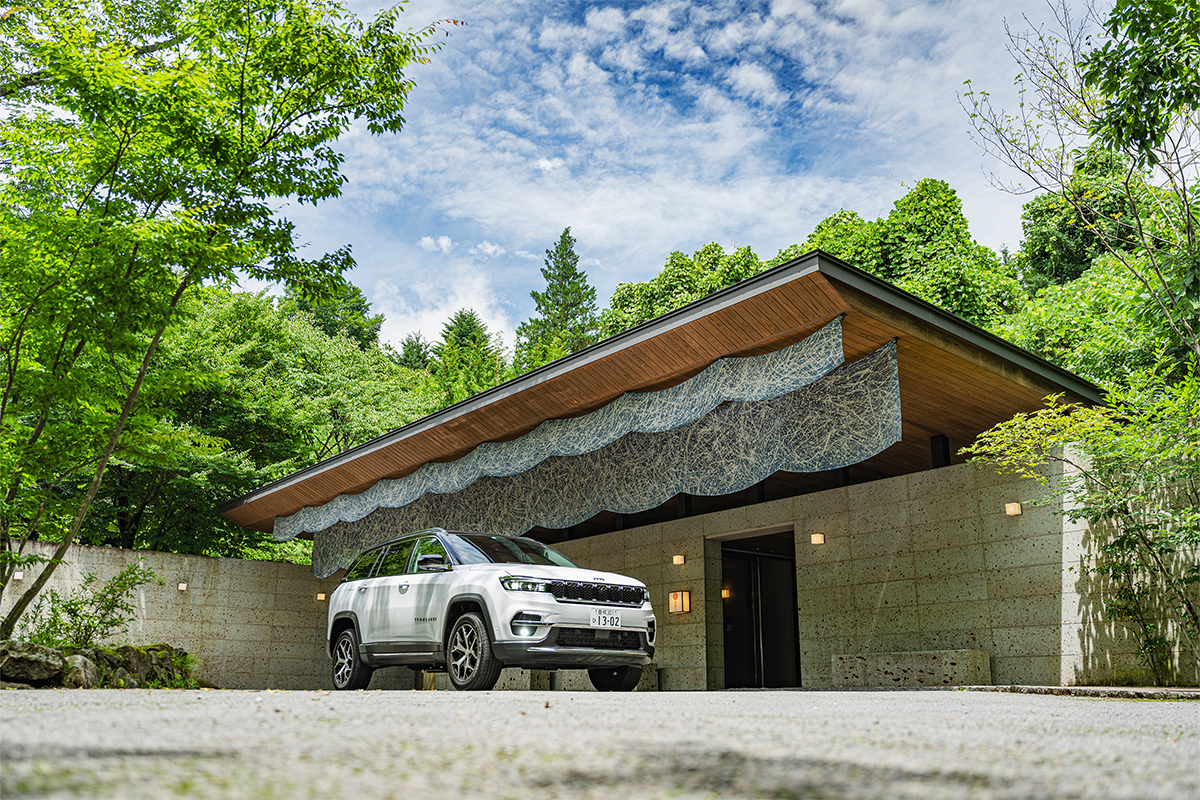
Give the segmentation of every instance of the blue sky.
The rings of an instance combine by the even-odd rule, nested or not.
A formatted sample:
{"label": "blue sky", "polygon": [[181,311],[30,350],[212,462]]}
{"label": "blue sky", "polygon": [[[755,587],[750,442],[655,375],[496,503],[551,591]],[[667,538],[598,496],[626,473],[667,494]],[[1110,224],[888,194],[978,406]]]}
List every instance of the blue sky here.
{"label": "blue sky", "polygon": [[[617,283],[650,279],[673,250],[693,251],[713,240],[729,249],[748,244],[763,258],[805,237],[820,220],[842,207],[876,218],[924,176],[945,179],[960,193],[975,237],[991,247],[1020,244],[1020,198],[990,187],[986,173],[998,169],[970,139],[967,117],[957,103],[965,79],[1013,105],[1015,66],[1005,52],[1004,20],[1019,28],[1051,19],[1045,4],[1017,2],[823,2],[699,3],[670,0],[595,3],[412,0],[401,17],[413,28],[443,17],[463,20],[429,64],[409,71],[416,81],[401,134],[376,138],[358,126],[342,142],[348,181],[343,197],[315,208],[291,206],[284,211],[314,252],[350,244],[359,266],[348,276],[387,319],[381,338],[396,343],[416,329],[435,339],[444,320],[458,308],[473,307],[510,347],[516,325],[534,312],[529,290],[544,288],[539,271],[545,252],[567,225],[578,240],[577,251],[603,306]],[[366,18],[382,4],[350,1],[349,7]]]}

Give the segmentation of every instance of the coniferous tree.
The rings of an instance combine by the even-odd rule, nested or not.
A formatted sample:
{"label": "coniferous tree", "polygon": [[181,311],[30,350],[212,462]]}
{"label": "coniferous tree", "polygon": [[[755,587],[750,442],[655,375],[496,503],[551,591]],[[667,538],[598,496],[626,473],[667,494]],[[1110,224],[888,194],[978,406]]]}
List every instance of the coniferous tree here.
{"label": "coniferous tree", "polygon": [[393,359],[401,366],[416,370],[424,370],[429,366],[432,355],[432,347],[418,331],[407,335],[402,342],[400,353]]}
{"label": "coniferous tree", "polygon": [[535,302],[537,315],[521,324],[517,330],[515,365],[518,370],[527,371],[586,347],[599,339],[599,331],[595,290],[588,281],[587,275],[578,268],[578,257],[574,249],[576,242],[567,227],[553,248],[546,251],[545,266],[540,270],[546,282],[546,291],[530,293]]}

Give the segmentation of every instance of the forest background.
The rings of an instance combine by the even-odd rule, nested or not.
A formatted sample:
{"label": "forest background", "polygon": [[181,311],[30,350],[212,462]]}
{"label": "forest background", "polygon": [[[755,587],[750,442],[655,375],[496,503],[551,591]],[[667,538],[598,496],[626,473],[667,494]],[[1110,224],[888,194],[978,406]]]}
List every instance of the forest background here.
{"label": "forest background", "polygon": [[[1113,521],[1119,532],[1107,540],[1109,577],[1122,588],[1113,611],[1141,624],[1148,659],[1165,651],[1159,623],[1145,619],[1151,596],[1166,598],[1200,662],[1194,594],[1200,569],[1187,553],[1199,536],[1196,414],[1200,264],[1195,231],[1197,106],[1200,95],[1200,11],[1196,2],[1117,2],[1091,30],[1074,24],[1064,4],[1060,34],[1014,33],[1009,41],[1030,100],[1014,115],[991,109],[987,95],[968,86],[962,101],[982,145],[1041,189],[1023,207],[1020,249],[997,253],[974,240],[954,188],[933,176],[917,182],[878,220],[844,209],[821,221],[806,238],[765,259],[748,246],[706,245],[690,255],[676,250],[650,281],[619,284],[603,308],[582,269],[569,227],[547,249],[534,313],[508,346],[470,307],[457,311],[430,340],[412,333],[397,348],[378,340],[383,319],[344,275],[354,265],[347,249],[308,261],[298,258],[293,228],[271,205],[280,197],[316,204],[342,190],[335,141],[359,118],[377,135],[399,132],[409,90],[403,68],[436,54],[435,36],[456,22],[400,32],[394,9],[365,24],[327,4],[298,0],[105,6],[105,16],[70,1],[43,0],[0,15],[4,159],[9,177],[0,187],[0,292],[4,365],[0,592],[15,569],[34,563],[23,544],[37,539],[241,558],[308,561],[307,541],[278,542],[228,523],[216,510],[223,502],[817,248],[822,249],[1102,386],[1111,404],[1100,410],[1050,404],[986,434],[969,452],[1003,468],[1033,474],[1065,444],[1080,443],[1092,465],[1085,483],[1050,487],[1056,493],[1075,493],[1089,519]],[[280,285],[280,295],[239,291],[244,276]]]}

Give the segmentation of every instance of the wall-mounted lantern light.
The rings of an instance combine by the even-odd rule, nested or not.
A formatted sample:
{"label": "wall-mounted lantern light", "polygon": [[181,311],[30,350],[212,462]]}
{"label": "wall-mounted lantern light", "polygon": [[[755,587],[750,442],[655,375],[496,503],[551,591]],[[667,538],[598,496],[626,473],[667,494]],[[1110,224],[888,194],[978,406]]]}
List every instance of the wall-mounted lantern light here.
{"label": "wall-mounted lantern light", "polygon": [[729,599],[731,595],[730,589],[726,588],[722,588],[721,595],[722,599]]}
{"label": "wall-mounted lantern light", "polygon": [[1006,516],[1020,516],[1023,512],[1021,503],[1007,503],[1005,507]]}
{"label": "wall-mounted lantern light", "polygon": [[187,591],[189,585],[185,582],[180,582],[177,587],[179,592]]}
{"label": "wall-mounted lantern light", "polygon": [[24,576],[24,571],[18,570],[13,572],[12,579],[14,581],[22,581]]}
{"label": "wall-mounted lantern light", "polygon": [[690,613],[690,591],[674,591],[669,594],[669,612],[674,614],[677,613]]}
{"label": "wall-mounted lantern light", "polygon": [[317,592],[316,597],[317,601],[322,601],[326,600],[326,594],[323,592]]}
{"label": "wall-mounted lantern light", "polygon": [[824,533],[811,533],[810,536],[810,543],[814,545],[823,545],[825,542],[825,537]]}
{"label": "wall-mounted lantern light", "polygon": [[684,554],[675,554],[672,559],[672,563],[675,565],[683,565],[686,559]]}

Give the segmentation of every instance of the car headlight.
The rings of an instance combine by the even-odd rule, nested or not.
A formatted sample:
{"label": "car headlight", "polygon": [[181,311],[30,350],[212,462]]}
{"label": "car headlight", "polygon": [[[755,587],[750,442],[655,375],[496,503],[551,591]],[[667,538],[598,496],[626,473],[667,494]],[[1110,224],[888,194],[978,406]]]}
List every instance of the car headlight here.
{"label": "car headlight", "polygon": [[643,603],[650,601],[650,595],[648,589],[643,588]]}
{"label": "car headlight", "polygon": [[501,584],[506,590],[513,591],[542,592],[547,591],[547,581],[530,578],[507,576],[500,579]]}

